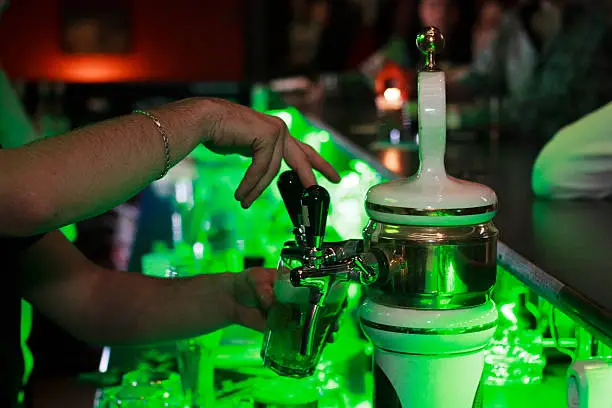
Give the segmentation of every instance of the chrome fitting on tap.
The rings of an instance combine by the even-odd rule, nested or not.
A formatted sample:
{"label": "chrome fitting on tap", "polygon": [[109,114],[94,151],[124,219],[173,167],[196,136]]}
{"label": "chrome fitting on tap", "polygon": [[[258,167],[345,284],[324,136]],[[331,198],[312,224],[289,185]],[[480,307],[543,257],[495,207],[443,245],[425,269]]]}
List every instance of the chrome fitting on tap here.
{"label": "chrome fitting on tap", "polygon": [[[385,262],[383,257],[372,252],[365,252],[351,256],[338,258],[335,252],[332,247],[322,253],[324,253],[323,258],[314,264],[307,262],[302,266],[291,270],[290,278],[293,285],[299,287],[311,287],[323,291],[334,283],[345,282],[353,282],[365,285],[370,285],[376,282],[381,274],[381,270],[385,269]],[[344,254],[343,247],[343,243],[339,243],[335,246]],[[352,241],[344,241],[349,243]]]}

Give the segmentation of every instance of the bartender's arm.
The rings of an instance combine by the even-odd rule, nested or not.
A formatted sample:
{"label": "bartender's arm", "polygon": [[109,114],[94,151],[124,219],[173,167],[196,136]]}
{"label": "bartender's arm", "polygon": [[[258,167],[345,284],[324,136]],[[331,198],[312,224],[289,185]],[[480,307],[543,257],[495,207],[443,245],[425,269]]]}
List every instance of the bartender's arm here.
{"label": "bartender's arm", "polygon": [[[37,141],[18,148],[0,150],[0,235],[25,236],[53,230],[61,226],[102,213],[131,197],[159,176],[165,166],[164,142],[161,134],[152,120],[144,115],[133,114],[86,127],[61,136]],[[312,169],[317,169],[333,181],[339,181],[339,176],[328,163],[311,148],[290,136],[284,123],[278,118],[256,112],[248,108],[222,100],[205,98],[194,98],[172,103],[151,111],[160,121],[168,137],[171,165],[176,164],[201,143],[218,153],[238,153],[254,157],[252,162],[234,196],[246,208],[258,197],[276,175],[283,159],[297,171],[303,184],[308,186],[316,183]]]}
{"label": "bartender's arm", "polygon": [[264,329],[264,311],[270,304],[273,297],[272,286],[274,275],[269,269],[255,268],[240,274],[230,273],[206,275],[182,279],[165,279],[149,277],[140,274],[107,270],[97,266],[88,260],[57,231],[46,235],[23,253],[19,267],[24,295],[37,309],[79,339],[93,343],[110,345],[154,343],[185,338],[207,333],[231,324],[239,324],[258,329]]}

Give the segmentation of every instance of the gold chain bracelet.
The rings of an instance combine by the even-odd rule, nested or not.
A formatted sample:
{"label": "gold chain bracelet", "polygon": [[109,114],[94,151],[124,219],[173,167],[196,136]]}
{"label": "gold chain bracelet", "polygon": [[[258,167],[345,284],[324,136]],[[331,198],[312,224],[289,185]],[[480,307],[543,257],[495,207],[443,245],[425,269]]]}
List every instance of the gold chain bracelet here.
{"label": "gold chain bracelet", "polygon": [[171,165],[171,159],[169,141],[168,134],[165,129],[160,120],[154,115],[148,112],[141,110],[134,110],[133,114],[134,113],[143,115],[151,119],[156,126],[163,139],[164,147],[165,164],[162,172],[158,178],[158,180],[162,178],[167,174],[170,169]]}

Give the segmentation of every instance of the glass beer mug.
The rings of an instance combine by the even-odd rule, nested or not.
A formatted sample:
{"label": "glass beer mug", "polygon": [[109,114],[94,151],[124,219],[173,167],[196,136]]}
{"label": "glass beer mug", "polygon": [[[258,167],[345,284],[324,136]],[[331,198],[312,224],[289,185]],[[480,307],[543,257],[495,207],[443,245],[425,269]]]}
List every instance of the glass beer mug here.
{"label": "glass beer mug", "polygon": [[297,378],[313,375],[330,332],[336,324],[346,298],[347,283],[338,283],[332,287],[322,305],[317,309],[311,301],[311,289],[306,287],[294,287],[290,280],[290,273],[293,268],[301,266],[301,261],[293,259],[283,258],[279,264],[274,289],[276,301],[269,312],[262,350],[261,354],[265,365],[281,375]]}

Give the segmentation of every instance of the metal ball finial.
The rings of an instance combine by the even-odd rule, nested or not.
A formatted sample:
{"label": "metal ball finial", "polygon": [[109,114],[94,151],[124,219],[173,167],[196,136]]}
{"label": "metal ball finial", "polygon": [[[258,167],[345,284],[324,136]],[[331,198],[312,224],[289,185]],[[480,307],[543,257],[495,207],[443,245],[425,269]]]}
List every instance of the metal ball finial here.
{"label": "metal ball finial", "polygon": [[416,36],[416,44],[419,49],[426,57],[425,70],[432,71],[437,70],[436,63],[436,54],[440,53],[444,47],[445,41],[444,36],[438,27],[428,26]]}

